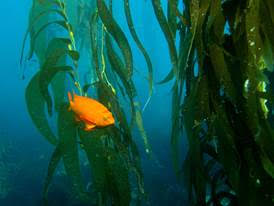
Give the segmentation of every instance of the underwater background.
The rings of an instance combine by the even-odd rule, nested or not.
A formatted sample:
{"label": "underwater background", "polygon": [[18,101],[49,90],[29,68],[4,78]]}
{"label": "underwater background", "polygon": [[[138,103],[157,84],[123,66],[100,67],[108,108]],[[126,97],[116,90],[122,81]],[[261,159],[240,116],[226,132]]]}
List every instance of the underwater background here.
{"label": "underwater background", "polygon": [[[1,19],[2,25],[0,43],[2,47],[1,58],[2,67],[0,88],[1,92],[1,125],[0,132],[1,140],[0,205],[7,206],[31,206],[41,205],[43,185],[47,170],[49,160],[54,148],[48,143],[44,139],[34,126],[28,113],[24,96],[26,87],[37,67],[37,60],[30,60],[20,67],[20,58],[23,39],[28,23],[28,14],[32,4],[30,0],[24,1],[6,1],[1,3]],[[170,157],[169,137],[171,126],[170,120],[171,102],[170,84],[156,86],[150,101],[142,114],[145,128],[157,160],[157,164],[145,154],[139,134],[135,131],[134,137],[140,149],[145,180],[145,187],[148,193],[150,205],[181,205],[186,202],[183,188],[176,183]],[[163,78],[166,73],[166,68],[170,68],[170,61],[165,51],[167,47],[163,36],[152,12],[152,6],[149,1],[135,2],[131,6],[136,11],[134,18],[136,30],[151,56],[154,67],[161,67],[155,75],[154,80],[158,81]],[[82,205],[69,203],[70,197],[69,183],[64,172],[60,170],[55,175],[50,197],[51,205]],[[146,72],[144,59],[134,45],[132,49],[136,68],[139,71],[135,75],[138,98],[143,107],[148,96],[146,78],[144,77]],[[130,35],[122,12],[117,12],[117,20],[125,32],[126,36]],[[119,0],[113,10],[122,11],[123,2]],[[25,78],[22,80],[22,70],[25,70]],[[133,40],[129,37],[130,45]]]}
{"label": "underwater background", "polygon": [[[274,115],[273,111],[274,55],[274,4],[273,0],[119,0],[30,0],[20,1],[10,0],[1,3],[0,58],[1,65],[0,98],[0,206],[89,206],[93,205],[108,206],[162,205],[187,206],[241,206],[274,205]],[[116,124],[102,126],[98,123],[106,121],[104,114],[98,107],[91,112],[97,112],[95,122],[91,122],[89,114],[81,114],[73,106],[67,95],[68,92],[96,100],[111,112]],[[87,131],[87,126],[92,126],[91,130]]]}

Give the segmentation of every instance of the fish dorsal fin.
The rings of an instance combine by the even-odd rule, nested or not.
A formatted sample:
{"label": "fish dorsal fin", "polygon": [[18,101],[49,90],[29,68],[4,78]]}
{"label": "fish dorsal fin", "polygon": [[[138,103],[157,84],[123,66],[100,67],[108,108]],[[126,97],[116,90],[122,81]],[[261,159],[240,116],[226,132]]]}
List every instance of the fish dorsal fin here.
{"label": "fish dorsal fin", "polygon": [[72,89],[72,96],[70,92],[68,92],[68,97],[70,102],[74,102],[75,98],[77,95]]}
{"label": "fish dorsal fin", "polygon": [[68,98],[71,103],[72,101],[72,97],[70,92],[68,92]]}
{"label": "fish dorsal fin", "polygon": [[71,107],[74,103],[75,98],[74,100],[75,96],[74,97],[75,93],[73,91],[73,97],[70,92],[68,92],[68,96],[70,107],[69,108],[69,112],[71,109]]}

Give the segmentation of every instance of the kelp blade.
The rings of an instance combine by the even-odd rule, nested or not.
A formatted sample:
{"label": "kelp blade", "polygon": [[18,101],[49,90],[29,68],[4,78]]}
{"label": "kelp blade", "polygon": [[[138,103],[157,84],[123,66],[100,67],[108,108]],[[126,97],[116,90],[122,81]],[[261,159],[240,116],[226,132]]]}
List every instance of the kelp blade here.
{"label": "kelp blade", "polygon": [[40,76],[40,72],[38,72],[31,80],[27,86],[25,95],[27,107],[29,113],[34,124],[41,134],[46,138],[48,142],[54,145],[58,144],[57,143],[57,139],[56,137],[52,131],[49,125],[48,120],[45,113],[45,101],[40,91],[39,82]]}
{"label": "kelp blade", "polygon": [[106,27],[109,33],[113,36],[119,47],[120,48],[123,55],[126,67],[128,71],[127,75],[127,79],[130,79],[133,73],[133,60],[131,48],[125,35],[111,14],[104,1],[105,0],[97,0],[97,2],[98,12],[102,21]]}
{"label": "kelp blade", "polygon": [[77,136],[77,125],[76,125],[73,113],[70,111],[68,111],[69,105],[67,104],[63,104],[60,110],[58,118],[58,133],[60,144],[61,146],[62,144],[64,166],[67,174],[71,179],[72,180],[72,184],[76,193],[76,197],[81,201],[88,201],[88,197],[86,192],[85,191],[84,187],[83,178],[80,169],[80,164],[78,147]]}
{"label": "kelp blade", "polygon": [[120,155],[110,147],[104,145],[103,142],[106,137],[107,139],[106,133],[102,130],[98,129],[92,133],[81,130],[79,132],[81,140],[84,146],[84,149],[87,155],[91,167],[95,188],[98,193],[102,198],[102,202],[106,201],[108,196],[112,197],[112,205],[119,206],[129,206],[130,202],[130,186],[129,181],[128,170]]}

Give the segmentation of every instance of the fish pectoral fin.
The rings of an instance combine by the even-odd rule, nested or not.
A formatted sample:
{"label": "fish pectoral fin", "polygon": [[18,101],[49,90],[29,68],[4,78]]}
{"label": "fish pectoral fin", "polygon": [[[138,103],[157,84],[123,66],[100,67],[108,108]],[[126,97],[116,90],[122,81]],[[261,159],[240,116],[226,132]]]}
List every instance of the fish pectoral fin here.
{"label": "fish pectoral fin", "polygon": [[85,131],[89,131],[93,130],[96,126],[95,124],[85,123],[85,128],[84,129]]}

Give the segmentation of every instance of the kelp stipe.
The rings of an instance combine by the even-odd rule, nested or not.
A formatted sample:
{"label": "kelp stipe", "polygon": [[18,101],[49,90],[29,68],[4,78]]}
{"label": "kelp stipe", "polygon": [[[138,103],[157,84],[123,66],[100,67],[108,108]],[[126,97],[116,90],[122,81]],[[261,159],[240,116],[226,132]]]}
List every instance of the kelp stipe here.
{"label": "kelp stipe", "polygon": [[[66,174],[70,177],[73,190],[72,196],[80,202],[88,204],[95,202],[99,205],[119,205],[126,206],[132,201],[131,187],[137,188],[137,200],[140,204],[145,195],[142,169],[138,149],[132,137],[131,126],[136,123],[144,140],[147,153],[151,152],[143,125],[140,110],[136,101],[136,89],[132,80],[133,68],[131,49],[123,32],[112,16],[112,14],[104,1],[78,2],[67,0],[63,1],[59,0],[34,0],[30,13],[29,24],[23,44],[23,51],[27,35],[30,34],[30,50],[26,60],[32,59],[34,55],[38,58],[40,68],[32,78],[26,90],[26,98],[28,110],[34,124],[40,132],[55,148],[50,160],[43,190],[43,205],[51,205],[48,201],[48,195],[54,175],[60,162],[63,161]],[[75,121],[74,113],[68,110],[69,106],[65,97],[65,89],[75,87],[77,93],[87,96],[89,88],[94,87],[97,92],[97,99],[103,104],[114,114],[117,124],[109,127],[96,129],[91,132],[84,132],[82,124]],[[96,196],[92,195],[87,190],[80,168],[81,162],[79,157],[80,150],[84,151],[88,160]],[[88,52],[91,57],[91,66],[88,72],[93,76],[82,85],[80,78],[82,71],[79,67],[80,53]],[[131,113],[131,123],[128,122],[125,112],[120,104],[118,94],[123,93],[130,103]],[[46,111],[51,116],[57,113],[57,133],[50,127]],[[117,41],[123,55],[123,61],[112,46],[112,41]],[[83,3],[91,10],[84,16],[78,8],[83,8]],[[85,36],[81,35],[81,28],[85,24]],[[105,18],[110,18],[112,22],[109,26]],[[152,70],[150,69],[150,80],[152,81]],[[21,63],[23,60],[24,54],[22,50]],[[121,80],[118,86],[117,77]],[[150,91],[153,85],[150,81]],[[117,36],[115,31],[122,35]]]}
{"label": "kelp stipe", "polygon": [[[173,65],[172,70],[161,83],[167,82],[175,77],[176,81],[173,90],[172,136],[171,140],[175,168],[179,178],[183,178],[189,192],[189,198],[192,205],[273,205],[274,190],[274,155],[273,116],[271,112],[273,105],[272,96],[272,79],[265,74],[266,70],[273,71],[273,54],[274,44],[273,33],[274,20],[271,16],[274,10],[274,3],[270,0],[265,1],[253,0],[242,1],[198,0],[184,1],[184,10],[180,9],[176,0],[168,2],[168,12],[172,11],[176,16],[168,15],[168,20],[164,17],[160,1],[152,0],[154,10],[169,45],[169,51]],[[180,132],[180,126],[184,127],[189,145],[188,152],[182,168],[179,168],[177,144]],[[174,25],[179,25],[177,29],[180,40],[177,57],[174,48],[174,36],[176,32]],[[182,95],[184,84],[186,88],[186,95]],[[176,111],[180,111],[182,118],[178,115]],[[177,121],[181,118],[181,125]]]}

